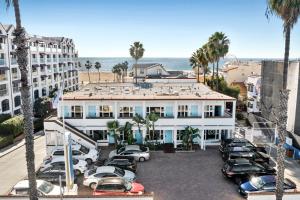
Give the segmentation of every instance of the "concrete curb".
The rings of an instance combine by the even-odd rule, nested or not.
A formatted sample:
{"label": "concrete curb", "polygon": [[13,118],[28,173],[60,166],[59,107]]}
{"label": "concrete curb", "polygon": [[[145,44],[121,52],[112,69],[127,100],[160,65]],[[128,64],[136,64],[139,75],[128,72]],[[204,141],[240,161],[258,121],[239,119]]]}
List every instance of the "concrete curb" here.
{"label": "concrete curb", "polygon": [[[6,153],[0,154],[0,158],[1,158],[10,153],[24,146],[25,145],[25,141],[22,141],[23,144],[22,144],[18,146],[14,146],[5,152]],[[44,135],[38,135],[34,137],[34,141],[35,140],[43,136]],[[25,140],[24,138],[23,140]]]}

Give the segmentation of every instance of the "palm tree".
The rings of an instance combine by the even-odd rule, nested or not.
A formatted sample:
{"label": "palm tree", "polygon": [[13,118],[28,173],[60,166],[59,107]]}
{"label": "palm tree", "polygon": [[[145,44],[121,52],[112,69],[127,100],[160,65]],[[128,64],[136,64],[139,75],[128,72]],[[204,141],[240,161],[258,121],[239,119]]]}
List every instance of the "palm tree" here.
{"label": "palm tree", "polygon": [[203,63],[203,68],[204,80],[204,84],[206,84],[206,74],[210,72],[210,67],[209,69],[208,65],[210,62],[209,52],[208,45],[206,44],[202,46],[202,51],[203,49],[204,58],[202,59],[206,59],[202,61]]}
{"label": "palm tree", "polygon": [[116,80],[116,76],[118,81],[119,81],[121,76],[122,76],[122,64],[119,63],[117,64],[112,68],[112,72],[114,75],[114,82]]}
{"label": "palm tree", "polygon": [[141,129],[141,125],[145,124],[145,119],[140,115],[136,113],[132,120],[133,120],[134,124],[137,125],[139,133],[140,134],[142,134]]}
{"label": "palm tree", "polygon": [[283,81],[283,85],[280,91],[280,101],[279,105],[280,105],[278,112],[278,117],[276,116],[278,131],[277,157],[277,165],[276,188],[276,200],[282,200],[283,197],[284,187],[285,152],[284,146],[285,142],[286,135],[287,113],[287,104],[289,96],[289,92],[287,89],[287,78],[289,61],[290,39],[290,32],[293,27],[297,22],[300,12],[300,2],[297,0],[268,0],[268,5],[266,13],[267,19],[271,15],[275,15],[281,18],[283,22],[283,28],[285,36],[285,47],[284,58]]}
{"label": "palm tree", "polygon": [[209,57],[208,58],[211,64],[212,62],[213,66],[212,79],[212,88],[214,87],[214,83],[215,67],[215,61],[216,63],[218,53],[213,42],[212,41],[210,37],[209,43],[208,41],[207,45],[208,49],[207,47]]}
{"label": "palm tree", "polygon": [[99,70],[98,71],[98,73],[99,77],[98,82],[100,82],[100,73],[101,63],[99,62],[95,62],[95,66],[94,64],[95,69]]}
{"label": "palm tree", "polygon": [[91,82],[90,79],[90,70],[92,67],[92,63],[88,60],[87,59],[85,66],[88,71],[89,83]]}
{"label": "palm tree", "polygon": [[120,67],[122,71],[122,82],[124,82],[124,77],[127,76],[128,64],[128,62],[126,61],[120,64],[122,65]]}
{"label": "palm tree", "polygon": [[20,70],[21,76],[21,89],[22,109],[24,117],[24,126],[26,157],[26,162],[29,184],[29,200],[38,200],[38,195],[36,182],[35,165],[34,143],[33,136],[33,117],[31,97],[30,89],[30,85],[28,81],[28,52],[26,32],[24,28],[22,27],[20,9],[18,0],[4,0],[7,8],[12,4],[14,8],[14,11],[16,23],[16,27],[14,33],[15,37],[13,41],[17,47],[16,51],[17,61]]}
{"label": "palm tree", "polygon": [[229,45],[230,41],[229,40],[225,34],[221,32],[215,32],[209,39],[209,40],[211,43],[212,48],[214,48],[216,52],[216,65],[217,63],[216,70],[217,79],[216,84],[216,89],[218,92],[219,76],[219,62],[220,58],[222,58],[227,54],[229,49]]}
{"label": "palm tree", "polygon": [[149,134],[149,140],[153,140],[152,139],[150,135],[150,129],[152,125],[149,118],[149,115],[147,115],[144,122],[145,128],[146,126],[146,132],[148,136]]}
{"label": "palm tree", "polygon": [[135,62],[134,68],[135,70],[135,80],[136,78],[135,82],[137,83],[137,63],[140,58],[142,58],[145,50],[143,47],[143,44],[139,42],[134,42],[131,46],[129,50],[131,57],[134,58]]}
{"label": "palm tree", "polygon": [[129,122],[126,122],[124,126],[120,127],[119,131],[124,133],[124,138],[126,134],[127,137],[127,141],[128,145],[134,144],[133,143],[133,137],[132,128],[133,124]]}
{"label": "palm tree", "polygon": [[193,139],[198,136],[197,135],[199,131],[199,129],[198,128],[194,128],[190,126],[187,126],[182,134],[183,134],[182,137],[182,141],[187,150],[192,150],[193,144]]}
{"label": "palm tree", "polygon": [[194,52],[193,53],[190,59],[189,58],[190,64],[191,65],[193,69],[197,68],[197,83],[201,82],[199,81],[200,67],[201,67],[200,64],[201,66],[199,59],[200,55],[199,54],[199,50],[197,50]]}
{"label": "palm tree", "polygon": [[119,128],[119,122],[116,120],[112,121],[108,121],[107,123],[107,127],[109,131],[110,132],[108,133],[114,137],[114,144],[115,148],[116,148],[118,144],[119,134],[118,136]]}
{"label": "palm tree", "polygon": [[[152,132],[152,136],[150,136],[151,140],[155,139],[154,138],[155,132],[155,123],[159,118],[159,117],[156,113],[152,112],[147,116],[150,122],[151,122]],[[156,137],[156,144],[157,142],[157,135]]]}
{"label": "palm tree", "polygon": [[198,83],[200,82],[199,79],[199,71],[200,67],[202,68],[204,76],[204,85],[205,83],[205,75],[207,71],[208,60],[207,59],[205,51],[203,48],[199,48],[201,49],[195,50],[197,51],[193,53],[191,58],[190,59],[191,65],[194,67],[192,68],[197,67],[197,79]]}

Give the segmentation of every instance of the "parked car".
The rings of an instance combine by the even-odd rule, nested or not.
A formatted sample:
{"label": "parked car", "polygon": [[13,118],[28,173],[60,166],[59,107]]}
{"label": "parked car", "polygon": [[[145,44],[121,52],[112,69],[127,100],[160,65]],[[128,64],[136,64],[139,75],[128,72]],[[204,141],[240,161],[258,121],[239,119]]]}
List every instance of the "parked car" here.
{"label": "parked car", "polygon": [[99,181],[93,193],[93,195],[142,195],[144,192],[144,186],[139,183],[133,182],[128,181],[122,178],[114,177],[116,178],[106,178]]}
{"label": "parked car", "polygon": [[254,151],[258,151],[266,153],[266,151],[264,147],[256,146],[246,139],[240,138],[233,138],[229,139],[226,139],[222,140],[220,145],[219,150],[222,154],[226,148],[227,147],[247,147],[253,150]]}
{"label": "parked car", "polygon": [[233,159],[231,160],[227,160],[224,165],[221,171],[225,177],[233,179],[235,182],[239,184],[248,180],[250,176],[270,175],[274,175],[276,174],[276,170],[268,165],[264,164],[259,164],[253,161],[245,159]]}
{"label": "parked car", "polygon": [[[99,157],[100,153],[95,149],[90,149],[81,145],[72,145],[72,157],[77,159],[84,160],[90,165],[91,164],[94,162],[96,162]],[[64,151],[63,147],[56,147],[52,152],[50,158],[59,157],[64,157]]]}
{"label": "parked car", "polygon": [[125,179],[129,181],[134,181],[136,178],[135,174],[133,172],[126,170],[121,169],[117,167],[109,166],[103,166],[85,172],[84,176],[83,185],[88,186],[94,190],[98,182],[99,181],[104,178],[111,177],[120,177]]}
{"label": "parked car", "polygon": [[104,165],[107,166],[113,166],[118,167],[122,169],[127,170],[134,172],[136,172],[137,167],[136,163],[131,162],[127,159],[118,159],[114,158],[116,159],[108,159],[105,163]]}
{"label": "parked car", "polygon": [[150,154],[149,149],[150,148],[137,145],[128,145],[124,147],[119,148],[121,149],[111,151],[109,155],[109,159],[110,158],[117,155],[127,156],[131,156],[135,158],[136,161],[138,161],[142,162],[150,159]]}
{"label": "parked car", "polygon": [[[66,181],[65,172],[65,166],[60,165],[56,165],[54,166],[50,166],[47,168],[43,169],[43,171],[39,170],[38,171],[36,174],[36,177],[39,179],[41,179],[52,183],[59,184],[59,176],[61,176],[61,180],[63,185],[65,185]],[[75,175],[74,179],[74,183],[78,182],[77,181],[77,177]]]}
{"label": "parked car", "polygon": [[233,159],[240,158],[254,159],[255,155],[255,152],[250,148],[242,146],[243,147],[226,147],[222,155],[223,160]]}
{"label": "parked car", "polygon": [[[272,175],[265,175],[267,176],[254,177],[249,180],[249,181],[244,183],[239,186],[239,193],[243,196],[247,197],[249,193],[269,192],[275,192],[276,188],[276,176]],[[284,191],[286,192],[291,191],[295,191],[296,187],[296,184],[292,181],[288,179],[284,179]]]}
{"label": "parked car", "polygon": [[[59,195],[60,195],[60,187],[56,185],[54,185],[46,181],[42,180],[36,180],[38,193],[39,196]],[[9,195],[16,196],[28,196],[29,194],[29,181],[27,180],[24,180],[20,181],[14,186],[9,194]]]}
{"label": "parked car", "polygon": [[[51,166],[65,166],[65,161],[64,157],[53,157],[55,158],[51,158],[44,161],[40,168],[40,171],[42,171],[50,167]],[[72,159],[73,163],[73,167],[75,174],[75,175],[79,175],[84,173],[87,169],[87,162],[83,160],[79,160],[79,159],[74,158]]]}

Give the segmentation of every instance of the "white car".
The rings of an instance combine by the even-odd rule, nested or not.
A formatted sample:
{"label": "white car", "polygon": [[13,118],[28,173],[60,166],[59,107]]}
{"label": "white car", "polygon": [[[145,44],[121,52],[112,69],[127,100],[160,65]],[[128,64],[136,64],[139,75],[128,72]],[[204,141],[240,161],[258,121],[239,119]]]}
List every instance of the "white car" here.
{"label": "white car", "polygon": [[90,170],[85,172],[84,177],[83,185],[88,186],[93,189],[95,188],[99,180],[103,179],[101,178],[114,177],[120,177],[125,179],[129,181],[134,181],[136,178],[135,174],[133,172],[126,170],[121,169],[117,167],[111,166],[102,166],[95,169]]}
{"label": "white car", "polygon": [[[52,166],[65,166],[65,162],[64,157],[52,157],[54,158],[50,158],[44,161],[40,168],[40,171],[43,171],[48,168]],[[87,162],[83,160],[78,160],[80,159],[73,158],[73,170],[74,168],[75,175],[79,175],[84,173],[88,168],[87,167]]]}
{"label": "white car", "polygon": [[[40,196],[59,195],[60,195],[60,187],[56,185],[54,185],[46,181],[42,180],[36,180],[37,184],[38,195]],[[21,180],[23,181],[19,181],[12,189],[10,193],[10,195],[17,196],[25,196],[29,195],[29,181],[27,180]],[[62,188],[62,192],[63,194],[63,190]]]}
{"label": "white car", "polygon": [[147,147],[141,147],[138,145],[128,145],[124,147],[119,148],[121,149],[111,151],[109,155],[109,158],[111,158],[118,155],[126,156],[130,156],[135,158],[136,161],[138,161],[142,162],[150,159],[150,155],[149,148]]}
{"label": "white car", "polygon": [[[72,145],[72,157],[81,160],[85,160],[89,165],[93,163],[94,162],[96,162],[99,156],[99,152],[95,149],[90,149],[81,145]],[[63,147],[56,147],[52,152],[50,156],[50,158],[59,157],[63,157],[64,155],[64,151]]]}

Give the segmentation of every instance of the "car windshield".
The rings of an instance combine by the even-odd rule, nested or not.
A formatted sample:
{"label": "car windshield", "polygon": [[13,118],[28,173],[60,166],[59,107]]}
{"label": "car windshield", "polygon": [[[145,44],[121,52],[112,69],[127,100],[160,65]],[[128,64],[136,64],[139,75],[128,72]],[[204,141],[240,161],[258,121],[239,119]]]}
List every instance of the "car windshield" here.
{"label": "car windshield", "polygon": [[114,173],[122,177],[125,175],[125,171],[121,169],[116,167]]}
{"label": "car windshield", "polygon": [[50,193],[53,189],[54,186],[50,183],[45,181],[38,187],[38,190],[46,194]]}
{"label": "car windshield", "polygon": [[262,179],[263,178],[257,177],[253,177],[253,179],[252,177],[250,181],[251,185],[252,185],[256,188],[258,188],[256,189],[262,188],[265,183]]}
{"label": "car windshield", "polygon": [[123,147],[117,150],[117,152],[118,154],[124,151],[125,149],[125,147]]}
{"label": "car windshield", "polygon": [[90,149],[81,145],[80,149],[79,150],[84,153],[87,154],[88,154],[90,150],[88,150]]}
{"label": "car windshield", "polygon": [[88,171],[88,174],[89,176],[96,173],[96,169],[92,169]]}

